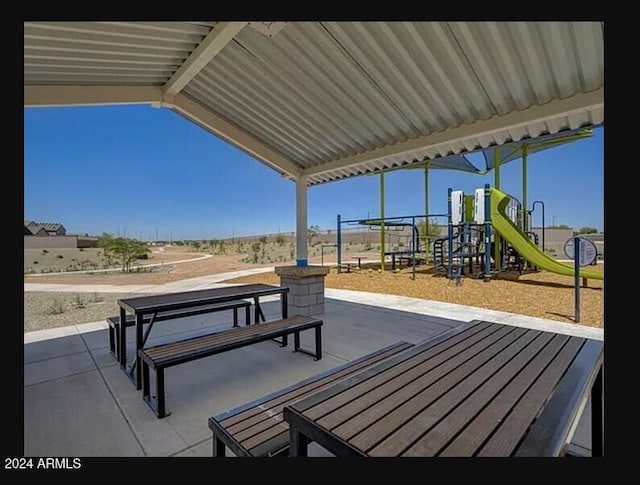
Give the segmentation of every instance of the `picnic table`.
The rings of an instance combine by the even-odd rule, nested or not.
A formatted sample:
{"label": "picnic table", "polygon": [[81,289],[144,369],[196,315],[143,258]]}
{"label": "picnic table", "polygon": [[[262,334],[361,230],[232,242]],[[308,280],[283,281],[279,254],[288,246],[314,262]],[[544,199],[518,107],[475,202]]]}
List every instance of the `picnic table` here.
{"label": "picnic table", "polygon": [[[288,287],[276,286],[261,284],[236,285],[235,286],[146,296],[129,298],[118,300],[118,304],[120,308],[120,321],[125,323],[127,311],[135,315],[135,361],[131,368],[127,367],[126,328],[125,326],[120,333],[119,354],[120,366],[135,384],[137,389],[141,390],[141,364],[138,350],[143,348],[153,325],[155,316],[160,312],[191,308],[249,298],[254,300],[254,322],[258,323],[261,317],[264,322],[264,315],[258,302],[261,297],[280,294],[282,318],[284,319],[288,317],[287,304]],[[144,323],[148,322],[147,314],[152,317],[146,332],[143,332]]]}
{"label": "picnic table", "polygon": [[284,418],[289,424],[291,456],[306,456],[308,443],[313,440],[337,456],[562,456],[566,444],[571,438],[589,396],[591,400],[592,455],[603,456],[603,342],[589,339],[482,321],[474,321],[414,347],[305,399],[285,407]]}
{"label": "picnic table", "polygon": [[361,269],[361,260],[363,259],[367,259],[367,256],[356,256],[355,259],[357,259],[358,268]]}

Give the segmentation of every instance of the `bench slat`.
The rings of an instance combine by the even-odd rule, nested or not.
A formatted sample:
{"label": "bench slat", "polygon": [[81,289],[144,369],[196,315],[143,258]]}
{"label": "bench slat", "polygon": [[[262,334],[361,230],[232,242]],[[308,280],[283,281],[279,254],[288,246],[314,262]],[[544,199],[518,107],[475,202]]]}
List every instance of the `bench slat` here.
{"label": "bench slat", "polygon": [[205,351],[211,348],[212,349],[223,344],[245,339],[254,336],[265,334],[269,334],[275,331],[297,326],[313,324],[319,321],[316,319],[310,319],[306,317],[295,316],[290,318],[274,322],[267,322],[245,327],[233,328],[222,332],[193,338],[161,345],[154,347],[143,349],[143,352],[149,361],[158,362],[179,357],[179,356],[197,351]]}

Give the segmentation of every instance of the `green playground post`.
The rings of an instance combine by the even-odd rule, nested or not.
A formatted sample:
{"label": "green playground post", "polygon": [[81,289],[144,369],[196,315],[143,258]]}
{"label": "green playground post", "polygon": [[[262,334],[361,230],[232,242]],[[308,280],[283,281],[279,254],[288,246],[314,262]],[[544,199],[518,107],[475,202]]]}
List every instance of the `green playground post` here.
{"label": "green playground post", "polygon": [[[494,252],[495,270],[500,272],[501,268],[500,254],[501,248],[501,243],[499,234],[494,230]],[[498,148],[494,148],[494,187],[499,190],[500,188],[500,156]]]}
{"label": "green playground post", "polygon": [[524,233],[528,232],[527,215],[527,173],[528,169],[527,164],[527,146],[525,143],[522,147],[522,191],[521,222],[521,226]]}

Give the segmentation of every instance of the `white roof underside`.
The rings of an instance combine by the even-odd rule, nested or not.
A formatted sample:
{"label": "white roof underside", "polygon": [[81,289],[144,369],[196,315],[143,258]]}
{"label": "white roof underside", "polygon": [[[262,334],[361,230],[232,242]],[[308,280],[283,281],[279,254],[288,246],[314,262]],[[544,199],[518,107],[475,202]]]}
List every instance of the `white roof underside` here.
{"label": "white roof underside", "polygon": [[[194,75],[183,78],[188,80],[173,99],[162,95],[172,77],[208,35],[216,33],[216,22],[27,22],[24,28],[24,73],[25,105],[96,104],[116,102],[160,102],[245,150],[282,173],[291,177],[306,176],[310,185],[470,151],[550,133],[602,124],[604,120],[604,79],[603,22],[290,22],[270,37],[254,28],[240,28]],[[57,96],[56,86],[71,86],[60,99],[42,100]],[[117,93],[100,100],[107,87],[119,86]],[[138,99],[140,87],[154,87]]]}

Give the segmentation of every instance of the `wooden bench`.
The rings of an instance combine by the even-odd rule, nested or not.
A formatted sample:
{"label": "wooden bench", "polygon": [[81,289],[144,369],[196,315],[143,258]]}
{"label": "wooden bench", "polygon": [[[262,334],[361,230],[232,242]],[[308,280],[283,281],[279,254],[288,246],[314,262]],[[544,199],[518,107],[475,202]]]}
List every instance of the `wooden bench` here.
{"label": "wooden bench", "polygon": [[256,456],[274,456],[287,451],[289,442],[289,427],[287,422],[283,420],[283,411],[284,407],[329,387],[337,382],[409,348],[414,345],[404,342],[399,342],[389,346],[283,389],[214,417],[209,417],[208,423],[213,435],[213,452],[216,457],[225,457],[225,445],[237,456],[251,457]]}
{"label": "wooden bench", "polygon": [[[245,307],[245,324],[250,325],[250,311],[251,303],[244,300],[237,300],[218,304],[213,304],[177,310],[158,312],[153,322],[180,318],[202,314],[215,312],[233,309],[233,327],[238,327],[238,309]],[[106,319],[109,326],[109,346],[111,354],[119,361],[120,323],[120,316],[111,316]],[[130,327],[135,326],[135,315],[128,315],[126,321],[126,327]],[[146,315],[142,323],[146,324],[150,323],[152,318]]]}
{"label": "wooden bench", "polygon": [[[276,321],[263,323],[237,328],[233,328],[220,332],[139,350],[139,354],[142,364],[142,378],[143,398],[159,418],[166,416],[164,382],[164,370],[169,367],[261,342],[270,340],[277,337],[282,337],[281,347],[287,346],[287,338],[289,334],[294,334],[294,352],[301,352],[314,356],[316,361],[322,358],[321,328],[323,321],[316,318],[297,315],[292,317]],[[300,348],[300,331],[315,328],[315,354]],[[150,394],[150,368],[155,369],[155,399]]]}

